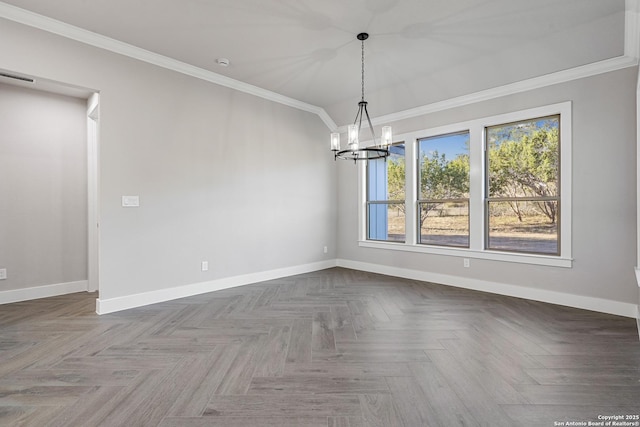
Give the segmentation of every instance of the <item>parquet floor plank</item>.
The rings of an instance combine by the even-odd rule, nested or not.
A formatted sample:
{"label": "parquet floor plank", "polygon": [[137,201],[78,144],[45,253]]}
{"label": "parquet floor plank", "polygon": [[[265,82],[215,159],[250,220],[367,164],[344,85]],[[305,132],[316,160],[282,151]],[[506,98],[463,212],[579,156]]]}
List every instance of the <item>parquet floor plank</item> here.
{"label": "parquet floor plank", "polygon": [[211,293],[101,316],[94,314],[96,294],[82,293],[0,306],[0,426],[51,427],[155,426],[300,427],[549,426],[568,421],[598,421],[598,415],[638,415],[640,411],[640,344],[634,320],[520,299],[339,268],[335,268]]}
{"label": "parquet floor plank", "polygon": [[202,415],[208,403],[222,383],[225,377],[241,348],[237,343],[225,346],[220,346],[209,354],[201,370],[196,367],[193,369],[194,375],[191,379],[188,384],[183,387],[180,394],[168,410],[167,415],[173,417],[197,417]]}
{"label": "parquet floor plank", "polygon": [[204,412],[205,417],[235,416],[256,417],[306,417],[361,416],[360,403],[357,395],[306,394],[290,393],[282,394],[256,395],[215,396],[211,399]]}
{"label": "parquet floor plank", "polygon": [[286,361],[288,363],[310,363],[312,355],[312,339],[313,321],[310,319],[297,319],[293,321],[290,341]]}
{"label": "parquet floor plank", "polygon": [[[397,412],[402,421],[405,426],[425,426],[434,425],[434,422],[429,423],[429,419],[433,420],[437,417],[432,416],[433,409],[429,400],[420,388],[413,377],[388,377],[386,380],[392,395],[395,399],[398,410]],[[447,410],[450,411],[453,405],[453,401],[447,401]]]}
{"label": "parquet floor plank", "polygon": [[[123,393],[124,387],[108,386],[102,386],[80,397],[74,404],[63,407],[55,417],[52,416],[40,425],[51,427],[61,427],[91,425],[109,425],[112,419],[105,419],[107,411],[112,402],[116,401],[119,395]],[[36,425],[34,420],[30,420],[29,425]]]}
{"label": "parquet floor plank", "polygon": [[363,416],[368,426],[373,427],[404,427],[404,423],[399,416],[392,395],[388,394],[364,394],[360,396],[360,400]]}
{"label": "parquet floor plank", "polygon": [[434,350],[430,350],[426,352],[434,365],[446,382],[446,388],[450,388],[462,401],[465,407],[472,413],[474,418],[478,424],[496,427],[501,426],[510,427],[515,423],[504,412],[500,404],[483,388],[483,384],[472,378],[469,378],[458,362],[452,358],[447,351]]}
{"label": "parquet floor plank", "polygon": [[160,427],[253,427],[326,427],[328,422],[327,417],[259,417],[261,418],[237,416],[235,417],[208,417],[186,418],[175,418],[167,417],[160,425]]}

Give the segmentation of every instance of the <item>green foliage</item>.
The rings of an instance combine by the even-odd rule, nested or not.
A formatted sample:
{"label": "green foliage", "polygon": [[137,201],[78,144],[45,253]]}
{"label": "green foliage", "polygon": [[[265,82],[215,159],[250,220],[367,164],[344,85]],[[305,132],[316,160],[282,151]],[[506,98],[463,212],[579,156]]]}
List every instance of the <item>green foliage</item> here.
{"label": "green foliage", "polygon": [[420,199],[449,199],[464,198],[468,197],[469,187],[469,157],[465,154],[458,155],[455,159],[448,161],[444,153],[441,155],[436,151],[432,153],[431,157],[425,156],[421,159],[420,166]]}
{"label": "green foliage", "polygon": [[[528,131],[518,128],[516,132],[504,134],[503,129],[491,134],[489,142],[489,193],[491,197],[540,197],[557,196],[558,187],[559,157],[559,152],[558,148],[559,138],[558,128],[548,124]],[[550,223],[555,223],[557,214],[557,204],[551,200],[534,203],[538,210],[549,218]],[[517,202],[510,202],[512,208],[521,220],[522,215]]]}
{"label": "green foliage", "polygon": [[[491,197],[554,197],[558,195],[559,151],[559,131],[556,119],[549,119],[541,124],[533,121],[521,124],[492,128],[489,133],[489,193]],[[424,154],[420,161],[420,199],[425,200],[464,199],[469,197],[469,178],[470,166],[468,154],[460,154],[450,161],[446,156],[435,151],[428,156]],[[388,190],[389,200],[405,200],[405,159],[391,157],[387,160]],[[532,203],[537,210],[546,215],[551,223],[555,223],[557,216],[557,203],[553,201],[542,201]],[[439,203],[423,203],[420,218],[421,226],[430,210],[438,209]],[[524,213],[517,201],[509,201],[510,206],[521,221]]]}
{"label": "green foliage", "polygon": [[[459,154],[452,160],[447,160],[445,154],[440,154],[435,150],[430,156],[424,155],[420,161],[420,199],[425,200],[435,200],[468,198],[469,188],[469,156],[466,154]],[[441,205],[437,203],[422,203],[420,213],[420,227],[421,229],[430,211],[438,209]]]}
{"label": "green foliage", "polygon": [[[468,197],[469,187],[469,160],[468,155],[460,155],[452,160],[447,160],[445,154],[440,155],[436,150],[431,157],[424,156],[421,162],[421,170],[420,174],[422,199],[455,199]],[[405,200],[405,182],[406,176],[404,159],[388,158],[387,163],[387,173],[389,200]]]}
{"label": "green foliage", "polygon": [[388,191],[388,200],[405,200],[405,163],[404,158],[390,156],[387,160],[387,169]]}

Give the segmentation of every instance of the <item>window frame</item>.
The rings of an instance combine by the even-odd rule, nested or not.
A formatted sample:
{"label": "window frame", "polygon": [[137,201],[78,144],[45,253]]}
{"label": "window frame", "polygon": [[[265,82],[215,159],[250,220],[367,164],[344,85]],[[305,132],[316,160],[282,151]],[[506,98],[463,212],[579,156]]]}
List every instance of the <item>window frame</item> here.
{"label": "window frame", "polygon": [[[369,205],[386,205],[387,209],[393,205],[404,205],[405,211],[405,217],[407,208],[406,201],[406,192],[407,186],[406,179],[407,179],[405,174],[405,199],[403,200],[397,199],[375,200],[369,200],[370,188],[370,183],[368,178],[369,174],[369,161],[363,162],[365,171],[365,218],[365,240],[375,242],[406,243],[406,238],[407,230],[405,221],[405,239],[401,241],[399,240],[391,240],[371,239],[369,238],[370,224]],[[391,146],[404,145],[405,155],[405,172],[406,174],[406,163],[407,159],[406,154],[406,145],[404,141],[394,141]],[[388,158],[380,161],[388,162]]]}
{"label": "window frame", "polygon": [[[462,248],[469,248],[470,236],[470,223],[471,219],[470,212],[470,198],[425,199],[421,199],[421,186],[420,145],[421,141],[439,137],[456,136],[454,135],[470,134],[469,130],[466,129],[461,131],[427,137],[420,138],[416,140],[416,183],[415,183],[417,192],[416,209],[416,219],[418,223],[416,231],[416,243],[420,245],[427,246]],[[422,205],[427,204],[461,203],[462,202],[467,204],[467,227],[469,230],[469,234],[466,245],[441,244],[427,243],[422,243],[422,230],[420,226],[420,220],[422,213]]]}
{"label": "window frame", "polygon": [[[485,229],[485,239],[484,246],[486,250],[497,251],[511,253],[527,253],[532,254],[547,255],[556,257],[561,255],[561,246],[562,242],[561,238],[562,220],[561,214],[562,210],[562,155],[561,157],[563,143],[561,135],[561,114],[555,114],[542,117],[533,117],[528,119],[491,126],[484,126],[485,135],[484,154],[484,176],[485,184],[484,209],[485,219],[484,223]],[[559,140],[558,165],[558,175],[556,185],[558,189],[559,195],[555,196],[533,196],[499,197],[491,196],[490,191],[490,177],[488,172],[490,169],[490,163],[489,148],[486,142],[487,136],[490,128],[498,126],[506,126],[546,119],[552,117],[558,117]],[[549,253],[532,251],[503,249],[490,247],[490,203],[517,202],[545,202],[547,201],[553,201],[557,202],[557,214],[556,225],[557,245],[556,253]]]}
{"label": "window frame", "polygon": [[[366,165],[358,164],[358,212],[359,224],[358,243],[361,247],[450,256],[464,258],[471,258],[568,268],[572,267],[572,208],[571,204],[572,196],[571,176],[572,172],[572,101],[558,103],[475,119],[397,135],[393,139],[405,143],[405,184],[406,238],[404,243],[398,242],[367,240],[366,196],[367,186]],[[486,152],[486,127],[494,126],[554,115],[560,115],[560,173],[559,180],[561,184],[559,217],[561,226],[558,230],[559,242],[559,255],[554,255],[486,249],[485,242],[487,237],[485,204],[486,188],[485,156]],[[417,215],[418,209],[418,177],[417,172],[418,140],[439,135],[461,132],[469,129],[470,139],[469,155],[470,159],[469,221],[469,248],[419,244]]]}

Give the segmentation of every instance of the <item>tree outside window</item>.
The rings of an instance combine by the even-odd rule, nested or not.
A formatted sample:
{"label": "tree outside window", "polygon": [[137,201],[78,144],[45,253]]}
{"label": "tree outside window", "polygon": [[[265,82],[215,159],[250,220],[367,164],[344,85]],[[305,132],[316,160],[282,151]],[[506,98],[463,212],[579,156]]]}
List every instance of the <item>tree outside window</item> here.
{"label": "tree outside window", "polygon": [[[406,142],[392,146],[392,155],[386,160],[371,161],[366,167],[366,214],[365,242],[360,242],[361,246],[412,252],[551,266],[568,267],[572,266],[571,144],[571,101],[453,123],[449,123],[435,128],[412,131],[397,137]],[[389,245],[385,242],[403,243]]]}
{"label": "tree outside window", "polygon": [[431,245],[469,247],[469,173],[470,169],[469,158],[469,131],[462,132],[425,138],[418,140],[419,192],[418,197],[419,243]]}
{"label": "tree outside window", "polygon": [[559,175],[559,115],[490,127],[486,128],[487,195],[486,200],[486,247],[490,249],[547,254],[559,254],[559,214],[560,208]]}

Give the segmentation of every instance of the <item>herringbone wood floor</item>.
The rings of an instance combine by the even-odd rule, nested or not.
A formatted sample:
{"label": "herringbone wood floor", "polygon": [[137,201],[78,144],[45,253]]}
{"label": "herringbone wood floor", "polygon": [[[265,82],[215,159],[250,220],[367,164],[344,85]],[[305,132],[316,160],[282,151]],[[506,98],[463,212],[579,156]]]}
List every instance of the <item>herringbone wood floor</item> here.
{"label": "herringbone wood floor", "polygon": [[634,320],[506,297],[343,269],[331,269],[102,316],[95,315],[95,294],[78,294],[0,306],[0,424],[15,426],[298,426],[553,426],[555,422],[597,420],[598,415],[640,414],[640,346]]}

